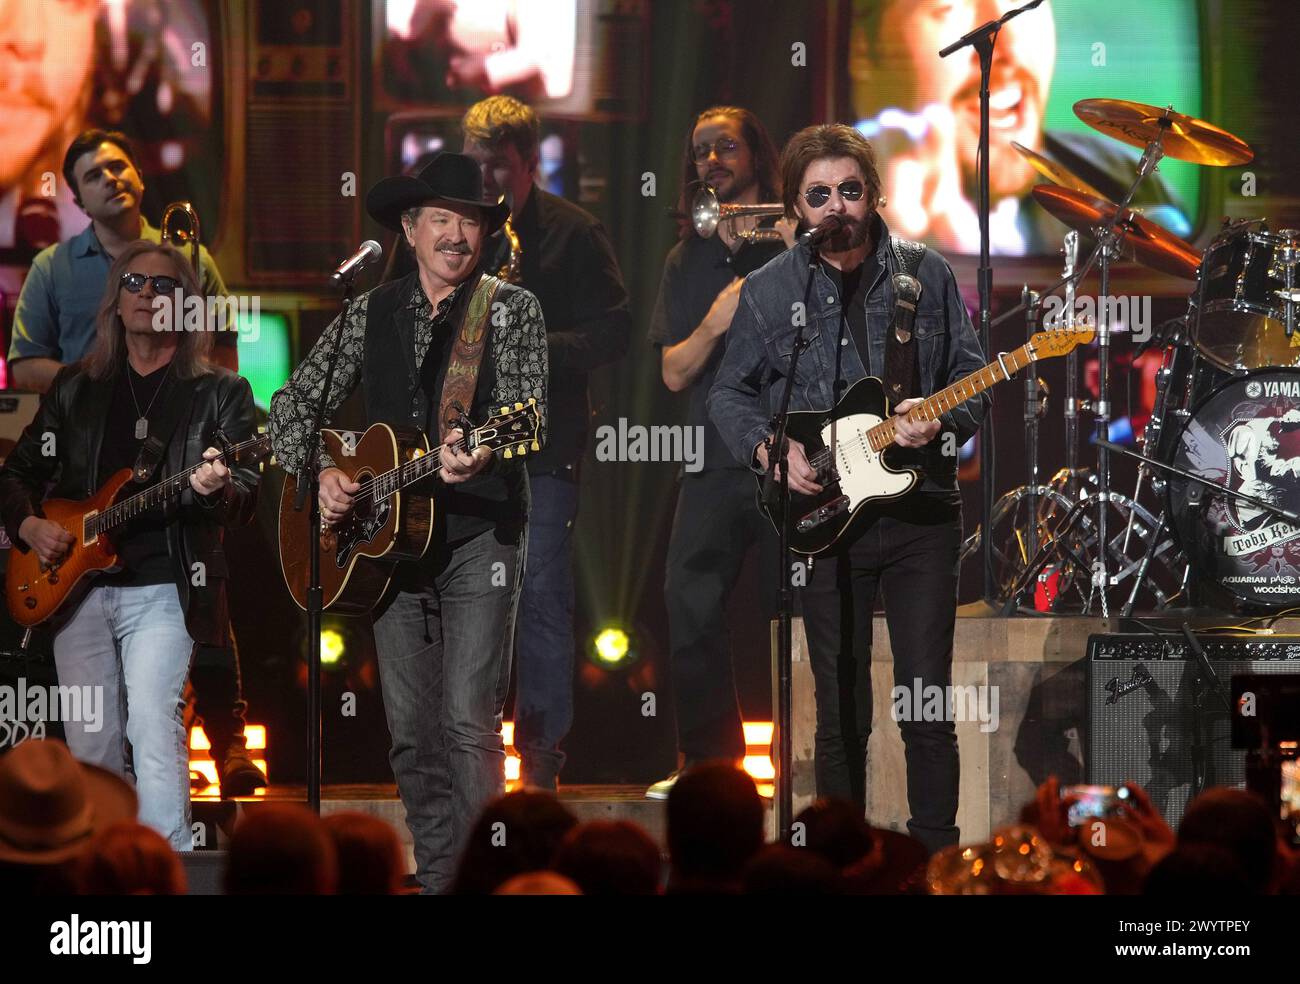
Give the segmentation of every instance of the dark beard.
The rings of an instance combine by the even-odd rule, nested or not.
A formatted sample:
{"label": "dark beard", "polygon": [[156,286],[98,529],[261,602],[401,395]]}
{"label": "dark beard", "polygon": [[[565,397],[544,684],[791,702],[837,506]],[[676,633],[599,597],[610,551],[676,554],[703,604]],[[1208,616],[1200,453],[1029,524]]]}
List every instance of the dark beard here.
{"label": "dark beard", "polygon": [[[736,184],[727,192],[725,196],[720,195],[719,199],[721,203],[733,203],[756,184],[756,179],[751,177],[749,181],[742,185]],[[733,171],[732,176],[733,182],[737,179]]]}
{"label": "dark beard", "polygon": [[845,218],[845,225],[830,241],[828,251],[837,252],[847,252],[863,246],[870,240],[874,217],[874,213],[870,213],[861,220],[857,220]]}

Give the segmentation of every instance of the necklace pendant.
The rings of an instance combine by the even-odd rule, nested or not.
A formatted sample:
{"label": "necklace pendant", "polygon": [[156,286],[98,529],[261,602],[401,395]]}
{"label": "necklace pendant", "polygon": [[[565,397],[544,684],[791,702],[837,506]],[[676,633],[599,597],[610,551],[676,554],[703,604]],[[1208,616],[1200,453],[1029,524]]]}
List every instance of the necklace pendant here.
{"label": "necklace pendant", "polygon": [[146,417],[141,417],[136,420],[134,432],[136,439],[143,440],[147,438],[148,434],[148,421]]}

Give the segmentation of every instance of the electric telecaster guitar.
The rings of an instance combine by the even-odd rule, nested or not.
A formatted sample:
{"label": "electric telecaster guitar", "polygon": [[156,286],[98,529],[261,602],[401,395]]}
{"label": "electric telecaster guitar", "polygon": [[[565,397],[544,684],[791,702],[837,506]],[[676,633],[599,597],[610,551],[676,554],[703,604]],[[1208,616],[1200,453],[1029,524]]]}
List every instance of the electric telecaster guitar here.
{"label": "electric telecaster guitar", "polygon": [[[52,499],[41,505],[46,519],[55,522],[76,538],[67,555],[51,568],[42,563],[34,550],[11,550],[6,573],[6,600],[11,617],[19,624],[28,628],[48,619],[88,582],[92,575],[118,569],[116,549],[110,531],[126,521],[190,488],[190,476],[202,466],[203,461],[119,501],[118,497],[134,476],[131,468],[122,469],[109,478],[92,497],[80,501]],[[253,464],[271,453],[270,436],[262,435],[228,448],[217,458],[229,466]]]}
{"label": "electric telecaster guitar", "polygon": [[[407,486],[436,475],[440,467],[440,445],[432,450],[424,433],[414,429],[395,429],[381,423],[372,425],[353,446],[338,431],[321,430],[326,451],[350,480],[360,484],[352,511],[341,523],[316,530],[320,540],[323,609],[347,615],[366,614],[378,603],[387,588],[397,561],[419,559],[427,548],[433,533],[433,499],[402,492]],[[504,408],[480,427],[466,426],[461,451],[485,447],[507,458],[539,449],[540,407],[534,399]],[[298,512],[292,507],[298,490],[296,476],[289,476],[284,485],[279,512],[279,543],[283,577],[296,603],[306,611],[310,581],[310,547],[306,511]]]}
{"label": "electric telecaster guitar", "polygon": [[[896,499],[908,493],[920,479],[915,469],[891,467],[890,452],[895,446],[895,424],[881,381],[869,376],[850,387],[833,412],[819,411],[791,412],[787,436],[802,443],[809,462],[817,471],[823,491],[811,497],[791,491],[788,537],[793,552],[808,555],[822,553],[837,542],[872,503]],[[1027,344],[1010,353],[1004,353],[983,368],[923,400],[906,415],[913,421],[931,421],[995,384],[1009,378],[1036,359],[1062,356],[1094,338],[1092,326],[1076,326],[1037,332]],[[778,509],[762,503],[760,478],[760,504],[778,530],[781,520]]]}

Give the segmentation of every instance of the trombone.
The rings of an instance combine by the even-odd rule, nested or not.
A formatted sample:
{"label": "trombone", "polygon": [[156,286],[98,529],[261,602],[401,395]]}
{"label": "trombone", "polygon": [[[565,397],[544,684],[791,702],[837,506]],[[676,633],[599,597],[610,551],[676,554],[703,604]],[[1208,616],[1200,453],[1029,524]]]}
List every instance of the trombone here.
{"label": "trombone", "polygon": [[[691,219],[695,232],[703,238],[711,237],[721,223],[734,221],[747,216],[779,216],[784,214],[784,207],[781,203],[765,204],[743,204],[721,203],[716,192],[711,186],[703,185],[692,198]],[[738,231],[732,226],[736,238],[747,241],[781,241],[782,237],[779,231],[773,228],[758,228]]]}
{"label": "trombone", "polygon": [[[196,277],[201,281],[200,258],[200,224],[198,216],[191,203],[187,201],[178,201],[168,205],[163,214],[160,232],[161,241],[172,245],[183,253],[188,245],[190,253],[191,264]],[[178,226],[174,228],[173,217],[178,213],[187,221],[188,227]]]}

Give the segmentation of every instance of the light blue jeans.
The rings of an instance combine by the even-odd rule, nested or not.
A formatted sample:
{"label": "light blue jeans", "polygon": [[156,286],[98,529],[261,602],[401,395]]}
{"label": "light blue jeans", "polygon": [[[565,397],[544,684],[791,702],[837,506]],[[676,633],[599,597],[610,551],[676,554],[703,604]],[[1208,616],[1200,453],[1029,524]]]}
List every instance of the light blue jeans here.
{"label": "light blue jeans", "polygon": [[134,779],[139,802],[139,820],[165,836],[176,851],[191,851],[192,841],[187,740],[182,721],[184,684],[189,671],[193,642],[187,631],[175,584],[129,587],[95,585],[55,632],[53,647],[60,686],[103,687],[102,718],[97,727],[89,721],[64,721],[67,744],[76,758]]}

